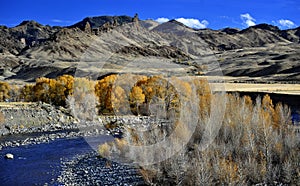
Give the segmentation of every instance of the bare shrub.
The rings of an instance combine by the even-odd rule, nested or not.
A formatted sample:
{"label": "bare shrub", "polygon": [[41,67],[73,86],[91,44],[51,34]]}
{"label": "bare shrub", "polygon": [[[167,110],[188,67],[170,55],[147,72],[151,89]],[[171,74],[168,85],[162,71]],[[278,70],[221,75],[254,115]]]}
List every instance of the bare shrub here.
{"label": "bare shrub", "polygon": [[[211,95],[205,82],[195,82],[194,85],[198,88],[197,94],[199,101],[198,108],[194,108],[184,105],[185,101],[180,100],[180,106],[187,112],[199,113],[200,117],[197,122],[196,131],[192,134],[188,130],[189,123],[196,120],[191,118],[185,123],[174,121],[166,126],[158,125],[152,130],[145,132],[138,131],[131,128],[127,129],[124,138],[117,142],[122,144],[126,143],[139,146],[145,146],[157,143],[162,140],[173,134],[179,138],[187,138],[192,136],[188,143],[181,151],[161,162],[159,161],[155,164],[142,166],[141,171],[145,179],[149,184],[158,185],[214,185],[224,184],[237,185],[258,184],[262,183],[269,184],[279,183],[288,184],[298,184],[300,170],[299,163],[300,156],[299,147],[299,141],[293,130],[289,108],[281,104],[274,106],[269,96],[259,97],[253,101],[249,96],[241,97],[236,94],[229,94],[227,97],[225,116],[221,123],[222,125],[214,140],[207,148],[203,148],[202,142],[215,135],[211,132],[214,126],[209,126],[209,117],[212,112],[221,113],[217,110],[213,110],[206,108],[222,109],[217,107],[211,107],[211,105],[219,103],[218,95]],[[118,151],[126,157],[136,156],[136,154],[116,143],[110,144],[112,151]],[[166,156],[175,148],[172,143],[169,148],[165,148],[161,147],[160,152]],[[154,157],[150,157],[148,151],[138,153],[141,159],[149,159],[149,163]],[[191,115],[186,115],[186,117],[194,117]]]}
{"label": "bare shrub", "polygon": [[73,94],[68,96],[67,101],[66,99],[67,106],[70,110],[71,114],[76,118],[85,121],[93,121],[97,115],[97,100],[96,96],[94,92],[94,82],[89,80],[85,78],[76,78],[74,82],[74,90]]}

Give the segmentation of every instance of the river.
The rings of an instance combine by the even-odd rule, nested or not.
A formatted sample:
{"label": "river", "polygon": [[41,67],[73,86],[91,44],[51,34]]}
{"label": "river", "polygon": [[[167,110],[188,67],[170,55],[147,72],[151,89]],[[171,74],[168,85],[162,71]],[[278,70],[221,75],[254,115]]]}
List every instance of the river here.
{"label": "river", "polygon": [[[5,185],[9,186],[14,185],[42,185],[46,183],[51,183],[51,181],[59,176],[61,168],[60,166],[62,159],[65,160],[71,159],[78,155],[85,154],[93,150],[90,145],[98,145],[99,143],[107,141],[113,138],[109,136],[103,136],[95,138],[90,137],[89,140],[89,144],[88,144],[84,138],[80,137],[68,139],[59,139],[52,141],[48,143],[44,143],[37,145],[29,145],[17,147],[9,148],[5,148],[0,151],[0,185]],[[10,153],[14,154],[14,160],[9,160],[5,159],[4,157],[6,153]]]}

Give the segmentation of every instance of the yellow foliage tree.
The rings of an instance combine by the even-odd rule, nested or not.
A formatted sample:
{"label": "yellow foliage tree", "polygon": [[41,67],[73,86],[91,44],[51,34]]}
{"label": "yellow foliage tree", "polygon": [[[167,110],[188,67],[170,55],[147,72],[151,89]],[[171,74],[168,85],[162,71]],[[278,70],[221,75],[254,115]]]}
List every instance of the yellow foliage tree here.
{"label": "yellow foliage tree", "polygon": [[33,92],[34,85],[30,84],[26,84],[23,88],[21,88],[20,92],[20,96],[19,96],[21,101],[30,102],[34,100],[34,90]]}
{"label": "yellow foliage tree", "polygon": [[55,104],[53,105],[65,106],[67,96],[72,94],[73,92],[74,79],[72,76],[68,75],[62,75],[64,76],[60,76],[55,79],[51,79],[43,77],[39,78],[36,79],[36,83],[33,85],[25,85],[20,91],[20,99],[26,101],[40,101],[48,103]]}
{"label": "yellow foliage tree", "polygon": [[193,83],[196,88],[197,94],[199,98],[199,110],[200,118],[202,119],[206,117],[210,114],[211,102],[213,97],[212,96],[210,88],[208,83],[207,80],[200,79],[200,80],[195,79]]}
{"label": "yellow foliage tree", "polygon": [[139,108],[140,104],[144,103],[145,99],[145,95],[143,94],[143,90],[139,87],[138,86],[134,86],[132,89],[132,90],[130,94],[130,104],[132,108],[132,112],[136,114],[140,114],[139,112]]}
{"label": "yellow foliage tree", "polygon": [[9,93],[11,88],[10,89],[10,85],[6,82],[0,82],[0,101],[5,101],[5,100],[10,98],[10,97]]}
{"label": "yellow foliage tree", "polygon": [[95,86],[95,93],[98,98],[99,106],[99,113],[104,114],[112,114],[113,112],[113,107],[111,97],[112,99],[112,92],[114,83],[117,77],[117,75],[110,75],[98,81],[97,82]]}
{"label": "yellow foliage tree", "polygon": [[125,91],[122,87],[118,86],[116,86],[113,90],[111,97],[112,105],[114,112],[116,112],[118,115],[123,114],[127,114],[126,105],[127,107],[127,101],[126,103],[127,97]]}
{"label": "yellow foliage tree", "polygon": [[64,76],[60,76],[56,79],[55,90],[54,89],[56,95],[53,100],[57,105],[65,105],[65,102],[68,96],[73,94],[74,78],[73,76],[69,75],[62,75]]}

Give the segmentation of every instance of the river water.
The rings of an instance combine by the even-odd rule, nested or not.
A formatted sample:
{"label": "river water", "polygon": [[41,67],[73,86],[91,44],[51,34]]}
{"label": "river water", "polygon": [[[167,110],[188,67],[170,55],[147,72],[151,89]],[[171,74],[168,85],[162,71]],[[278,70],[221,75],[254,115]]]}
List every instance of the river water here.
{"label": "river water", "polygon": [[[52,179],[57,178],[60,172],[60,166],[63,156],[64,160],[73,159],[75,156],[85,154],[92,151],[94,149],[89,145],[98,145],[103,142],[112,140],[112,137],[108,136],[101,136],[101,138],[97,137],[95,138],[89,137],[89,143],[86,142],[85,138],[80,137],[68,139],[58,139],[54,141],[37,145],[30,145],[11,148],[5,148],[0,151],[0,185],[5,185],[9,186],[14,185],[42,185],[46,183],[50,183]],[[6,153],[10,153],[14,154],[14,160],[8,160],[4,158]]]}

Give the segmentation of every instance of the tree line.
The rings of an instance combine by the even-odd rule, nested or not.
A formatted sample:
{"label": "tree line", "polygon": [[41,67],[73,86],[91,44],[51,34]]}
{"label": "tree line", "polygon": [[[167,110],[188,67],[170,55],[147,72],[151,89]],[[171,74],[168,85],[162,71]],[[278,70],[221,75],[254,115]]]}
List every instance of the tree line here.
{"label": "tree line", "polygon": [[[97,111],[100,115],[104,114],[109,115],[115,114],[122,115],[132,114],[137,115],[151,115],[151,105],[166,108],[168,117],[172,114],[178,112],[179,102],[179,98],[173,85],[171,84],[161,76],[152,76],[150,77],[138,75],[134,76],[125,74],[119,78],[120,75],[109,75],[100,80],[94,81],[87,78],[75,78],[70,75],[63,75],[54,79],[42,77],[36,79],[35,83],[23,85],[22,87],[12,86],[5,82],[0,82],[0,101],[5,101],[10,102],[14,101],[27,102],[43,102],[58,106],[70,107],[72,100],[73,102],[73,107],[76,101],[80,100],[78,93],[80,90],[83,98],[86,90],[87,90],[95,96],[96,106]],[[131,78],[135,83],[131,86],[128,85],[127,78]],[[81,106],[90,107],[86,104]]]}

